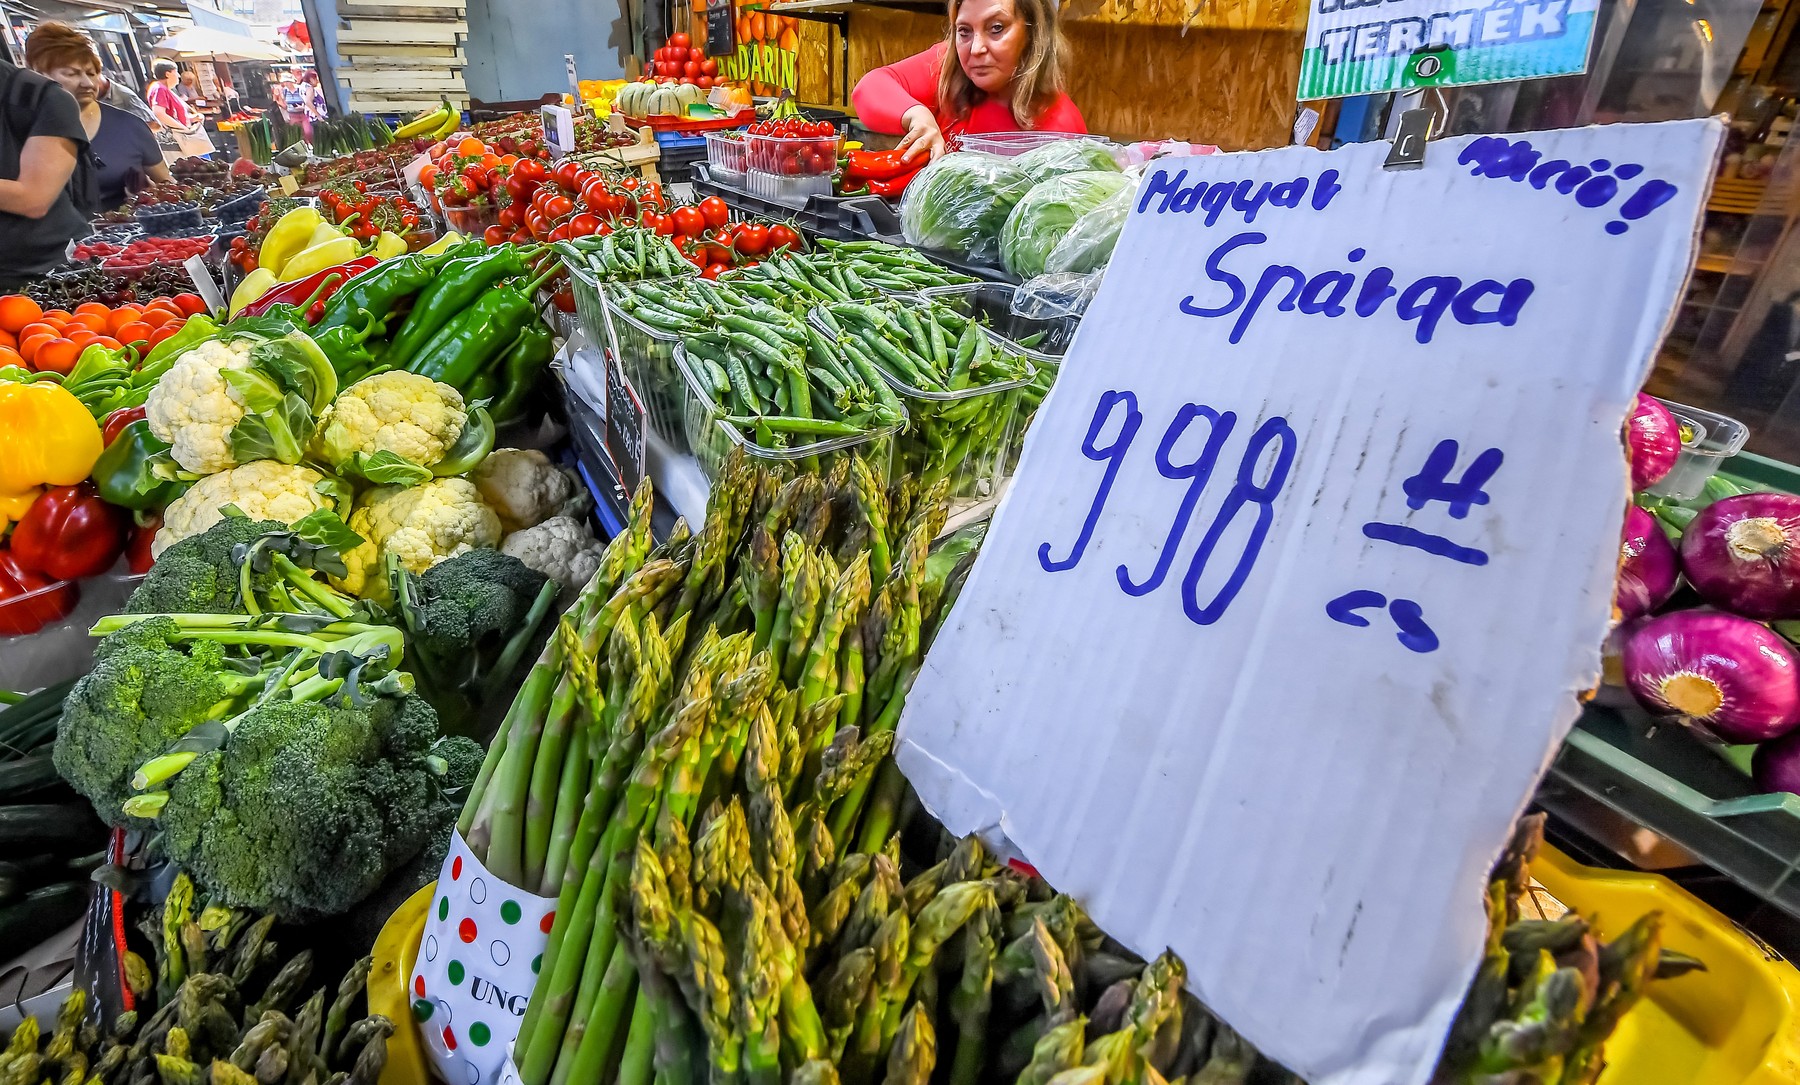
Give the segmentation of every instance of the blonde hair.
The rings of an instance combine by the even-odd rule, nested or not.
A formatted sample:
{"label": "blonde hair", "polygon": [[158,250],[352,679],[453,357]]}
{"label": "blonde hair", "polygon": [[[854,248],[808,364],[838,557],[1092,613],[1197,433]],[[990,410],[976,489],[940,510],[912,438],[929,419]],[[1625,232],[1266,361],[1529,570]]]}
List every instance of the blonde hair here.
{"label": "blonde hair", "polygon": [[[1025,23],[1026,43],[1011,79],[1009,102],[1013,115],[1029,128],[1063,90],[1062,71],[1068,49],[1057,28],[1057,0],[1011,0],[1015,16]],[[955,118],[965,121],[974,107],[988,98],[963,70],[957,54],[956,19],[964,0],[948,0],[947,50],[940,71],[938,100]]]}

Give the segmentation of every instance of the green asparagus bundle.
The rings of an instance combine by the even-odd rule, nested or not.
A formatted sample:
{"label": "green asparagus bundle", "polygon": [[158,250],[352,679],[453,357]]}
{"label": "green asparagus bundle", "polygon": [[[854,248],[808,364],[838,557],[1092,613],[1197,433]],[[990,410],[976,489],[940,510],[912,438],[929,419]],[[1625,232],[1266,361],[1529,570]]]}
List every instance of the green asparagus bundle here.
{"label": "green asparagus bundle", "polygon": [[1650,981],[1679,975],[1705,966],[1694,958],[1661,949],[1661,915],[1654,911],[1639,918],[1611,943],[1600,943],[1584,918],[1572,911],[1554,920],[1522,917],[1520,902],[1527,896],[1527,868],[1542,842],[1543,815],[1521,819],[1512,841],[1493,874],[1488,890],[1489,934],[1486,957],[1472,984],[1448,1039],[1435,1081],[1473,1085],[1499,1085],[1504,1082],[1534,1081],[1552,1085],[1591,1085],[1603,1068],[1602,1047],[1625,1014],[1642,997]]}
{"label": "green asparagus bundle", "polygon": [[204,1085],[306,1085],[375,1085],[387,1060],[387,1040],[396,1026],[384,1015],[364,1015],[371,958],[358,960],[335,987],[320,987],[303,999],[314,965],[310,950],[283,961],[270,935],[275,919],[215,906],[196,907],[193,883],[181,873],[162,907],[145,915],[140,925],[153,950],[154,965],[129,952],[124,961],[125,981],[137,1004],[102,1028],[84,990],[77,988],[63,1003],[52,1031],[46,1036],[35,1019],[23,1020],[0,1050],[0,1081],[8,1085]]}

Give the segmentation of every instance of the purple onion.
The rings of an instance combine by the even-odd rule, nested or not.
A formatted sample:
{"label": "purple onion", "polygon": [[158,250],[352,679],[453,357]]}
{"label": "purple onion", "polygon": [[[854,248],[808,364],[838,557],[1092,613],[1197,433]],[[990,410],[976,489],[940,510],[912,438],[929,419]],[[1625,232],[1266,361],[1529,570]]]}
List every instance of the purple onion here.
{"label": "purple onion", "polygon": [[1628,508],[1623,531],[1621,553],[1622,557],[1616,592],[1616,603],[1625,621],[1648,614],[1664,604],[1675,592],[1679,575],[1679,563],[1676,551],[1652,514],[1633,504]]}
{"label": "purple onion", "polygon": [[1782,637],[1760,624],[1735,615],[1711,610],[1683,610],[1648,619],[1628,636],[1622,655],[1626,684],[1641,705],[1654,714],[1686,716],[1703,722],[1728,742],[1755,743],[1781,736],[1800,724],[1800,660]]}
{"label": "purple onion", "polygon": [[1800,794],[1800,729],[1779,739],[1759,745],[1752,758],[1752,776],[1758,787],[1765,792],[1787,791]]}
{"label": "purple onion", "polygon": [[1800,496],[1756,491],[1722,499],[1702,510],[1684,530],[1681,552],[1682,567],[1693,587],[1708,601],[1720,607],[1759,620],[1779,620],[1800,617]]}
{"label": "purple onion", "polygon": [[1676,419],[1660,400],[1640,392],[1637,396],[1635,407],[1627,423],[1627,441],[1630,453],[1631,484],[1634,491],[1641,491],[1662,480],[1672,469],[1681,450],[1680,428]]}

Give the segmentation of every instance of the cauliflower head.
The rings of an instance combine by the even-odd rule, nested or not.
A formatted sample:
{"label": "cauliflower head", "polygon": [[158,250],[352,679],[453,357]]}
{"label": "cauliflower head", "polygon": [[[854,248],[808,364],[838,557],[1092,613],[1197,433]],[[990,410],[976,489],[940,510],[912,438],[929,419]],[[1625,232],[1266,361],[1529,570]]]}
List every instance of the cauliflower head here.
{"label": "cauliflower head", "polygon": [[155,557],[181,539],[202,534],[223,518],[222,506],[232,504],[254,521],[271,520],[290,525],[318,509],[332,506],[332,498],[318,486],[327,477],[312,468],[259,459],[200,479],[165,509],[163,526],[157,533],[151,550]]}
{"label": "cauliflower head", "polygon": [[396,370],[370,376],[346,388],[323,413],[315,438],[315,451],[340,469],[351,467],[358,457],[387,451],[428,469],[442,460],[461,435],[466,421],[465,401],[458,389],[422,375]]}
{"label": "cauliflower head", "polygon": [[502,537],[499,517],[482,500],[474,484],[464,478],[442,478],[411,487],[379,486],[366,491],[359,499],[347,523],[365,542],[342,556],[348,575],[332,582],[343,591],[379,600],[387,596],[387,585],[381,569],[385,554],[393,553],[407,570],[419,575],[437,563],[472,549],[496,547]]}
{"label": "cauliflower head", "polygon": [[535,526],[516,531],[506,536],[500,548],[500,552],[517,558],[530,568],[560,583],[565,590],[578,590],[590,580],[600,565],[603,547],[581,522],[567,516],[555,516]]}
{"label": "cauliflower head", "polygon": [[484,500],[497,512],[505,529],[512,532],[536,526],[553,517],[572,513],[583,496],[571,475],[555,465],[543,451],[505,448],[494,450],[471,475]]}
{"label": "cauliflower head", "polygon": [[228,385],[223,375],[225,370],[250,368],[252,341],[245,339],[230,341],[216,339],[202,343],[178,357],[149,393],[144,405],[152,435],[172,445],[171,456],[184,471],[210,475],[237,465],[231,449],[230,434],[246,413],[242,395]]}

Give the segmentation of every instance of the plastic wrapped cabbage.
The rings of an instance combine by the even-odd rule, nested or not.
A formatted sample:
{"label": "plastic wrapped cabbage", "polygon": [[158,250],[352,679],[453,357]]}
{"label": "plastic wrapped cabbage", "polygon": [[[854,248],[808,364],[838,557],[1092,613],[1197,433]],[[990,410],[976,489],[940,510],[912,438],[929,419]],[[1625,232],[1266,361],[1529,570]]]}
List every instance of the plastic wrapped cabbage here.
{"label": "plastic wrapped cabbage", "polygon": [[1082,216],[1131,186],[1131,180],[1117,171],[1085,171],[1060,175],[1031,188],[1012,210],[1002,231],[1001,252],[1006,270],[1023,279],[1044,273],[1047,257]]}
{"label": "plastic wrapped cabbage", "polygon": [[1117,172],[1119,168],[1108,145],[1100,141],[1091,139],[1062,139],[1050,141],[1019,155],[1013,160],[1015,165],[1029,176],[1034,185],[1059,175],[1078,172],[1104,170]]}
{"label": "plastic wrapped cabbage", "polygon": [[912,245],[956,253],[978,263],[994,263],[999,255],[1001,234],[1009,214],[1031,186],[1029,177],[1007,158],[976,152],[955,152],[943,155],[920,172],[905,189],[900,208],[900,221],[905,240]]}
{"label": "plastic wrapped cabbage", "polygon": [[1103,270],[1108,263],[1137,196],[1139,178],[1129,175],[1129,183],[1113,195],[1080,216],[1049,252],[1044,261],[1044,270],[1047,274],[1060,273],[1082,274]]}

